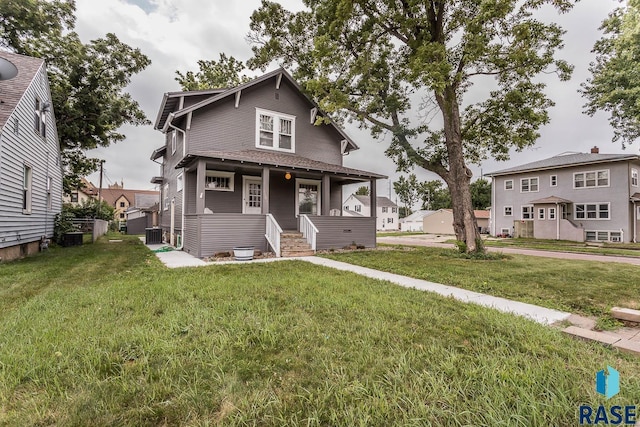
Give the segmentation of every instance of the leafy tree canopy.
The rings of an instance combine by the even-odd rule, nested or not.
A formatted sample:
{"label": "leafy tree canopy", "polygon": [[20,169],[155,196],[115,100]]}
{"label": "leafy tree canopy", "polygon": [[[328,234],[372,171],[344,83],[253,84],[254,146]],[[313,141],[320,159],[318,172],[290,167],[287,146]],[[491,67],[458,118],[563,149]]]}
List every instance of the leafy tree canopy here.
{"label": "leafy tree canopy", "polygon": [[[571,10],[572,0],[448,0],[407,1],[403,0],[305,0],[306,10],[293,14],[274,2],[263,0],[261,7],[252,14],[250,39],[253,43],[254,56],[249,62],[249,66],[264,68],[273,61],[294,71],[294,76],[321,107],[336,119],[347,118],[357,120],[376,136],[385,131],[392,136],[387,152],[403,172],[416,165],[438,174],[449,187],[454,211],[454,229],[459,240],[464,241],[470,253],[480,249],[469,186],[472,175],[466,162],[478,162],[490,156],[502,160],[509,158],[509,149],[521,149],[533,145],[538,137],[540,127],[549,121],[547,109],[554,104],[544,92],[545,85],[535,79],[540,72],[556,72],[561,79],[569,79],[572,66],[554,56],[561,46],[563,30],[556,24],[541,22],[532,15],[541,7],[551,7],[563,12]],[[486,99],[475,102],[465,96],[474,82],[478,80],[493,87]],[[415,119],[417,114],[424,118],[431,111],[438,111],[442,127],[429,126],[429,121]]]}
{"label": "leafy tree canopy", "polygon": [[448,190],[445,186],[443,189],[443,182],[439,180],[432,180],[430,181],[425,181],[419,185],[419,194],[422,201],[422,209],[428,210],[451,209],[451,198]]}
{"label": "leafy tree canopy", "polygon": [[600,28],[604,30],[605,36],[596,42],[593,51],[597,54],[596,61],[589,67],[593,77],[582,85],[582,93],[587,98],[586,111],[589,115],[594,115],[599,110],[607,111],[610,115],[609,121],[614,130],[614,141],[620,141],[623,147],[632,143],[640,137],[640,0],[628,0],[627,5],[617,9],[604,20]]}
{"label": "leafy tree canopy", "polygon": [[367,196],[371,193],[369,193],[369,188],[366,186],[361,186],[356,190],[355,194],[358,195],[362,195]]}
{"label": "leafy tree canopy", "polygon": [[86,157],[86,150],[109,145],[125,138],[118,130],[123,124],[138,125],[150,124],[139,105],[124,89],[129,83],[132,76],[140,72],[150,64],[150,60],[138,50],[122,42],[112,33],[83,45],[74,29],[75,20],[75,2],[71,0],[29,0],[25,1],[0,1],[0,45],[18,53],[44,59],[47,64],[57,128],[61,146],[65,177],[64,185],[66,194],[79,186],[81,177],[97,170],[99,160]]}
{"label": "leafy tree canopy", "polygon": [[488,208],[491,204],[491,184],[488,180],[484,179],[478,179],[470,184],[471,195],[474,209],[483,210]]}
{"label": "leafy tree canopy", "polygon": [[232,56],[228,57],[222,52],[218,61],[212,60],[198,60],[199,72],[188,71],[184,74],[176,70],[177,77],[175,79],[184,91],[233,87],[237,86],[250,80],[245,74],[241,74],[246,68],[243,62],[237,60]]}
{"label": "leafy tree canopy", "polygon": [[414,205],[419,199],[419,184],[415,174],[411,174],[408,178],[401,176],[397,181],[393,182],[393,188],[399,199],[406,209],[404,210],[408,211],[407,215],[411,214]]}

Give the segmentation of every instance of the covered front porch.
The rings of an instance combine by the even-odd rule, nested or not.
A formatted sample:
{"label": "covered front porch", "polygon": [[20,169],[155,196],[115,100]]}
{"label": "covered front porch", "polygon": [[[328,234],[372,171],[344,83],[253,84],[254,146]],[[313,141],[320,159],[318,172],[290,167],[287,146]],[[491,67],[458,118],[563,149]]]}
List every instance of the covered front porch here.
{"label": "covered front porch", "polygon": [[183,249],[198,257],[206,257],[240,246],[251,246],[262,251],[273,251],[278,257],[282,254],[281,237],[285,231],[300,231],[312,250],[339,248],[355,243],[367,247],[375,247],[375,217],[341,217],[342,187],[347,184],[358,183],[369,183],[373,208],[375,213],[375,180],[383,176],[340,166],[302,160],[293,156],[281,155],[278,162],[258,162],[249,158],[245,160],[246,153],[224,153],[219,155],[199,155],[187,156],[177,167],[183,168],[184,225],[182,229]]}

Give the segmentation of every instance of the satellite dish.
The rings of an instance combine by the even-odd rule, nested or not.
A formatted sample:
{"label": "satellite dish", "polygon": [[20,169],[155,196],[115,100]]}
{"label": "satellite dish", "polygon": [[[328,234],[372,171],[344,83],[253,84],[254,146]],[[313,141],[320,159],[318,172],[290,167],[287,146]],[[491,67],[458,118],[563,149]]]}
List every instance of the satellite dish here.
{"label": "satellite dish", "polygon": [[13,63],[6,59],[0,57],[0,81],[8,80],[14,78],[18,73],[18,69]]}

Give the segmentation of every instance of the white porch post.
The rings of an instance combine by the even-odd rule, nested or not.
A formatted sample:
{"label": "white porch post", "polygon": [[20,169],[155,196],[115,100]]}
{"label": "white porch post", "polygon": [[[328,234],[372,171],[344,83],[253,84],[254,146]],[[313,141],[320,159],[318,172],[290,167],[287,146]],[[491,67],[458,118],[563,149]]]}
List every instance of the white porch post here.
{"label": "white porch post", "polygon": [[370,215],[374,220],[377,231],[377,203],[376,184],[376,180],[371,178],[370,183],[369,189],[370,195],[370,206],[371,210]]}
{"label": "white porch post", "polygon": [[329,175],[325,174],[322,176],[321,193],[321,216],[330,216],[330,179]]}
{"label": "white porch post", "polygon": [[262,192],[261,208],[261,212],[264,216],[269,213],[269,203],[270,195],[269,191],[270,179],[270,169],[267,167],[263,167],[262,175],[261,194]]}
{"label": "white porch post", "polygon": [[205,207],[205,191],[206,169],[206,163],[202,160],[198,160],[197,167],[196,195],[195,193],[196,200],[196,214],[203,214]]}

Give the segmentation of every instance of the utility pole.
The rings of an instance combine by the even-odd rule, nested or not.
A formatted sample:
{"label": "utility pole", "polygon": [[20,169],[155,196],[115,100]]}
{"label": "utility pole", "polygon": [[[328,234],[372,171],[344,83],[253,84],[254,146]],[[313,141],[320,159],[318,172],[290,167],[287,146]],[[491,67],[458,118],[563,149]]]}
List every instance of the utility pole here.
{"label": "utility pole", "polygon": [[98,213],[101,217],[102,198],[101,197],[103,182],[103,168],[104,160],[100,160],[100,175],[99,179],[98,200]]}

